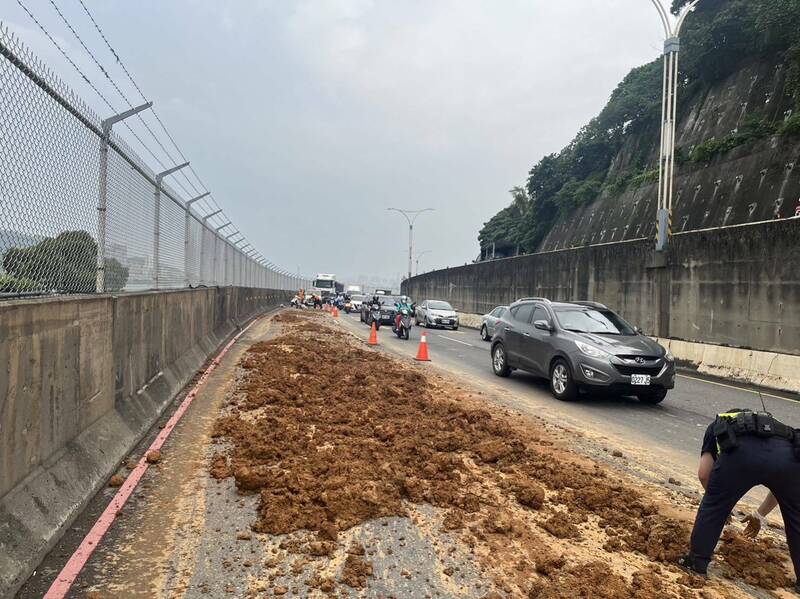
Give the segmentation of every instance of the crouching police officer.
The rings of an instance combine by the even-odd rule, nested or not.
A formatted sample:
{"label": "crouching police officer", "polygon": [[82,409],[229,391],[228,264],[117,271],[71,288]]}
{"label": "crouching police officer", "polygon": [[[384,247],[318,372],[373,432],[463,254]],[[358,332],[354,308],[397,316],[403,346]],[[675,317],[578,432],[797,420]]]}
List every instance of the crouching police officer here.
{"label": "crouching police officer", "polygon": [[[737,502],[754,486],[764,485],[771,491],[757,513],[748,516],[742,521],[747,523],[746,536],[756,536],[763,517],[777,505],[781,508],[789,548],[796,575],[800,576],[800,433],[772,417],[769,413],[738,409],[733,409],[726,413],[720,414],[705,432],[698,475],[706,492],[698,510],[691,538],[691,552],[679,560],[679,565],[698,574],[705,575],[723,528]],[[794,589],[800,593],[800,580]]]}

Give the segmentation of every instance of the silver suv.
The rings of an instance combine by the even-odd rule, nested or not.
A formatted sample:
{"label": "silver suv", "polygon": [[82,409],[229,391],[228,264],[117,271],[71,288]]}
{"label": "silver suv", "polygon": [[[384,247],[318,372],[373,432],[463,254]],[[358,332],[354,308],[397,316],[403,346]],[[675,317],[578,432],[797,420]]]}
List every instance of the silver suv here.
{"label": "silver suv", "polygon": [[593,302],[553,302],[544,298],[524,298],[514,303],[497,324],[491,347],[492,366],[496,375],[506,377],[517,368],[549,379],[552,393],[558,399],[566,401],[576,399],[581,388],[607,389],[622,395],[636,395],[643,403],[656,404],[664,400],[669,389],[674,388],[675,376],[674,358],[669,351],[642,333],[604,305]]}

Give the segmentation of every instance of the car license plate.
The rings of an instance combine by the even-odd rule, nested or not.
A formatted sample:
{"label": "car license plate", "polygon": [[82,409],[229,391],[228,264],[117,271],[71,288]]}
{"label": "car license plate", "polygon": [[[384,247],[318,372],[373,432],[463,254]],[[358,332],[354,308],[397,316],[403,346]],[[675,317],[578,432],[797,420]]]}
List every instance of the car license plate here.
{"label": "car license plate", "polygon": [[651,375],[639,375],[635,374],[631,376],[631,385],[648,386],[651,384]]}
{"label": "car license plate", "polygon": [[443,319],[442,322],[442,324],[451,324],[451,320],[447,319]]}

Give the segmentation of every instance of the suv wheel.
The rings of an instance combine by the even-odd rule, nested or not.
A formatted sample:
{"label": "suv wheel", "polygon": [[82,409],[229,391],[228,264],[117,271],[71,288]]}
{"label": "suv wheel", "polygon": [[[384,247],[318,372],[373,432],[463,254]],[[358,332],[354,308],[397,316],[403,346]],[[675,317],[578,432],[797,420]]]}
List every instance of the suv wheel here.
{"label": "suv wheel", "polygon": [[487,329],[486,325],[484,324],[481,328],[480,333],[481,339],[484,341],[489,341],[490,339]]}
{"label": "suv wheel", "polygon": [[495,375],[502,377],[509,377],[511,370],[508,365],[507,355],[504,347],[500,342],[492,348],[491,357],[492,355],[492,365]]}
{"label": "suv wheel", "polygon": [[550,383],[551,391],[555,398],[562,401],[571,401],[577,398],[578,391],[569,366],[563,359],[557,359],[553,364],[550,374]]}
{"label": "suv wheel", "polygon": [[640,402],[653,405],[661,403],[665,399],[667,395],[667,389],[652,389],[645,392],[641,392],[637,394],[637,396]]}

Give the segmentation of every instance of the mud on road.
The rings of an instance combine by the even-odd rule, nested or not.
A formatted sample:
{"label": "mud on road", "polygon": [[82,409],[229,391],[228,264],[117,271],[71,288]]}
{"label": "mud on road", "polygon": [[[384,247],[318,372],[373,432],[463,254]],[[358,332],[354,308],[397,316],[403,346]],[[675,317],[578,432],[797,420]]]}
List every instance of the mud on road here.
{"label": "mud on road", "polygon": [[[337,328],[327,315],[285,311],[274,319],[283,327],[279,337],[253,345],[240,359],[238,382],[214,428],[216,448],[209,473],[220,481],[233,477],[238,493],[257,497],[257,511],[252,514],[252,535],[264,544],[260,574],[249,573],[248,591],[254,596],[413,596],[571,598],[704,598],[749,596],[741,580],[769,591],[790,585],[786,548],[766,539],[755,543],[730,534],[720,546],[721,578],[708,582],[689,576],[670,564],[687,549],[690,525],[678,509],[619,472],[583,457],[549,433],[547,423],[498,409],[483,397],[421,367],[377,352]],[[405,547],[405,535],[424,538],[431,552],[422,552],[402,570],[387,565],[386,535],[395,535],[393,547]],[[404,588],[397,580],[414,582]]]}

